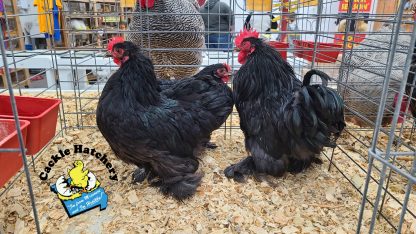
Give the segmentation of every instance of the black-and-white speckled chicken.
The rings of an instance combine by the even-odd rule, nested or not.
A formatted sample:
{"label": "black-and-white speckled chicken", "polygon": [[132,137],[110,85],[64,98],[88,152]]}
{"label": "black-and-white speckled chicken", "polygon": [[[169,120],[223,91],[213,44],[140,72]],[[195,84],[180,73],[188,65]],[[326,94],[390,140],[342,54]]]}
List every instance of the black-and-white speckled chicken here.
{"label": "black-and-white speckled chicken", "polygon": [[189,77],[197,73],[199,67],[191,65],[200,65],[202,62],[202,52],[199,48],[204,48],[204,23],[199,11],[199,6],[195,0],[138,0],[136,9],[129,26],[130,31],[127,35],[127,40],[132,41],[144,50],[151,49],[150,56],[155,66],[155,71],[158,78],[165,79]]}

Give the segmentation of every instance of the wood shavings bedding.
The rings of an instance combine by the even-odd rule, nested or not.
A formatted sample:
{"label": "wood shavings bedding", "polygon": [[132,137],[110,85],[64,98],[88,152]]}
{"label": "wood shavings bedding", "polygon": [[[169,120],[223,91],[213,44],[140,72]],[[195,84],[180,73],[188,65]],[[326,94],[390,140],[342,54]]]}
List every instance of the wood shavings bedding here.
{"label": "wood shavings bedding", "polygon": [[[329,161],[323,157],[325,164],[313,166],[304,172],[295,175],[287,174],[281,178],[267,178],[268,182],[250,178],[246,183],[242,184],[226,179],[222,169],[246,156],[243,133],[233,128],[231,134],[221,129],[213,133],[212,140],[220,147],[202,152],[200,170],[205,174],[202,183],[194,197],[181,203],[160,194],[156,189],[146,184],[132,184],[130,179],[135,166],[125,164],[116,158],[97,129],[67,130],[65,135],[58,137],[36,161],[36,172],[30,169],[42,231],[44,233],[228,233],[354,233],[356,228],[361,197],[349,182],[333,167],[328,171]],[[99,179],[108,196],[108,208],[102,211],[97,208],[69,219],[57,195],[50,191],[49,185],[72,168],[72,163],[78,159],[82,159],[88,170],[92,171]],[[35,227],[25,177],[21,176],[11,189],[0,198],[0,229],[7,233],[35,233]],[[117,172],[119,181],[111,180],[104,165],[91,156],[77,155],[62,158],[53,168],[47,181],[40,180],[39,174],[50,159],[50,156],[57,153],[59,149],[71,148],[75,144],[82,144],[106,153]],[[366,175],[339,149],[335,149],[334,162],[357,187],[362,190]],[[351,136],[345,133],[340,142],[343,150],[363,167],[367,168],[367,148],[360,147]],[[383,212],[397,224],[401,207],[389,198]],[[405,180],[394,174],[390,191],[403,201]],[[402,233],[415,233],[416,220],[407,214]],[[375,233],[392,233],[393,229],[381,219],[377,223]],[[361,230],[367,233],[371,216],[371,207],[367,205],[364,220],[365,227]],[[67,126],[73,126],[80,122],[75,115],[66,115]],[[65,111],[75,110],[74,101],[68,97],[64,102]],[[81,122],[86,125],[95,125],[94,114],[89,114]],[[409,210],[416,210],[416,195],[413,190],[409,203]],[[238,117],[234,116],[227,122],[227,126],[238,126]],[[96,102],[94,101],[84,107],[84,111],[95,111]],[[370,198],[374,197],[377,188],[373,182],[370,186]],[[332,150],[328,149],[325,153],[331,155]],[[364,139],[370,133],[362,133]]]}

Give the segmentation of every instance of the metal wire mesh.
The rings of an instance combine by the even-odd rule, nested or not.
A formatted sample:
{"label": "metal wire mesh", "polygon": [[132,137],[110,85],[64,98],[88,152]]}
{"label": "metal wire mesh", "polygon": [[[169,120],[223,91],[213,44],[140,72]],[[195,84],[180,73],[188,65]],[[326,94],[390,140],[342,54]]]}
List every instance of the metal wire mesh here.
{"label": "metal wire mesh", "polygon": [[[409,209],[409,196],[415,196],[414,186],[416,182],[415,117],[400,110],[400,105],[394,106],[396,95],[399,104],[404,98],[407,111],[415,98],[403,95],[415,42],[415,23],[406,7],[407,1],[370,1],[373,5],[368,9],[356,1],[318,0],[291,1],[287,0],[269,2],[259,1],[262,9],[250,10],[249,1],[229,0],[224,2],[233,10],[234,25],[229,21],[229,28],[234,30],[230,36],[234,37],[250,16],[250,22],[265,40],[288,42],[288,48],[280,51],[287,51],[287,61],[293,66],[299,80],[309,68],[316,68],[324,71],[334,78],[330,85],[338,90],[345,100],[349,125],[338,146],[331,154],[325,155],[331,163],[328,169],[339,171],[363,198],[356,232],[361,233],[364,227],[372,233],[377,222],[387,222],[395,232],[400,233],[404,217],[416,218],[416,211]],[[208,30],[193,31],[169,28],[169,21],[176,17],[199,16],[199,13],[152,12],[148,9],[139,11],[121,7],[119,2],[110,0],[94,1],[83,0],[75,1],[64,0],[62,14],[63,22],[61,30],[62,40],[57,42],[52,36],[45,40],[46,47],[42,50],[17,50],[13,46],[26,37],[43,37],[42,33],[34,31],[27,32],[25,36],[13,34],[11,27],[15,19],[25,22],[35,21],[39,14],[50,14],[27,11],[11,13],[7,11],[1,18],[3,25],[0,38],[3,60],[0,66],[4,68],[8,89],[4,83],[0,94],[40,96],[58,97],[63,101],[60,107],[58,135],[64,134],[65,130],[75,128],[96,128],[95,112],[98,99],[108,78],[117,67],[110,59],[104,57],[107,42],[112,36],[139,33],[143,51],[155,53],[166,52],[170,53],[192,52],[201,56],[201,63],[188,63],[176,64],[159,62],[157,68],[194,67],[198,69],[211,64],[226,62],[236,71],[241,66],[237,61],[237,54],[230,48],[207,48],[205,44],[196,46],[171,39],[170,46],[156,46],[154,38],[170,35],[199,35],[220,34],[225,32]],[[226,138],[232,138],[232,132],[240,128],[231,120],[239,115],[234,111],[222,128]],[[29,166],[42,156],[43,150],[33,156],[32,162],[27,162],[24,150],[20,147],[25,166],[20,175],[25,172],[31,192]],[[386,204],[395,204],[402,208],[401,214],[391,214],[386,208]],[[140,20],[145,23],[134,29],[126,27],[127,22]],[[30,69],[30,75],[23,78],[18,75],[19,69]],[[207,10],[208,20],[212,17],[231,16],[226,14],[214,14]],[[0,190],[0,196],[13,186],[13,181]],[[349,162],[346,166],[336,162],[340,158],[348,158]],[[339,51],[340,55],[332,59],[329,53]],[[338,44],[337,50],[323,43]],[[343,14],[333,13],[341,5]],[[35,215],[35,199],[31,191],[32,203]],[[279,25],[272,29],[272,19]],[[371,221],[366,221],[364,217],[371,214]],[[153,24],[160,20],[160,29]],[[397,119],[402,119],[402,124],[397,124]],[[35,221],[40,231],[36,214]],[[357,178],[362,178],[363,182],[357,182]],[[307,49],[303,43],[309,42]],[[358,154],[351,152],[352,147]]]}

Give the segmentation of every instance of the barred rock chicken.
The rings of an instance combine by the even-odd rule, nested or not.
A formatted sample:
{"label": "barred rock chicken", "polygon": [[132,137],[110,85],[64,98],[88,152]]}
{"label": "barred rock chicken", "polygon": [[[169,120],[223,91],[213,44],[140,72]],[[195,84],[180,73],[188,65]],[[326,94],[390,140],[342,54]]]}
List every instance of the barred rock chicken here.
{"label": "barred rock chicken", "polygon": [[156,65],[155,70],[157,77],[164,79],[189,77],[195,74],[198,70],[198,66],[190,66],[193,65],[200,65],[202,62],[202,51],[197,49],[204,48],[205,44],[204,40],[204,24],[201,16],[199,13],[199,7],[195,0],[139,0],[136,9],[129,27],[130,33],[126,35],[128,40],[133,42],[144,49],[151,49],[150,55],[154,64]]}
{"label": "barred rock chicken", "polygon": [[[245,136],[245,143],[247,151],[251,154],[241,161],[226,168],[225,175],[238,181],[242,181],[245,175],[256,173],[266,174],[274,176],[281,176],[287,171],[297,173],[310,166],[312,162],[318,163],[322,162],[318,157],[324,147],[335,147],[337,139],[345,127],[343,101],[336,91],[327,87],[329,76],[319,70],[311,70],[307,72],[302,83],[297,79],[291,66],[284,60],[276,50],[258,38],[259,33],[249,30],[240,33],[234,41],[239,51],[238,60],[242,65],[235,77],[233,83],[234,100],[240,117],[240,126]],[[323,81],[323,85],[310,85],[311,75],[319,75]]]}
{"label": "barred rock chicken", "polygon": [[211,132],[220,127],[232,111],[232,94],[228,86],[210,76],[187,79],[188,83],[181,82],[172,86],[170,95],[174,95],[175,99],[169,97],[160,90],[151,60],[140,52],[138,47],[132,42],[126,41],[112,45],[112,55],[121,62],[121,66],[110,78],[104,88],[97,107],[97,126],[117,156],[125,162],[136,165],[140,168],[133,174],[143,175],[143,169],[158,180],[151,180],[151,184],[158,187],[163,194],[170,195],[177,199],[181,200],[192,196],[200,183],[202,176],[197,173],[198,165],[197,153],[200,145],[209,138]]}

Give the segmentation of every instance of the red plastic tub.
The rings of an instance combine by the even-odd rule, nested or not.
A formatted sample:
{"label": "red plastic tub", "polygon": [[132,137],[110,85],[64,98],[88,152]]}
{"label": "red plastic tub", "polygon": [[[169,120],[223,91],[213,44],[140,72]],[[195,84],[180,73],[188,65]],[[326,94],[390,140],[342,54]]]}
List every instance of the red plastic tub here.
{"label": "red plastic tub", "polygon": [[[341,44],[333,43],[324,43],[318,42],[317,47],[315,62],[320,63],[332,63],[336,62],[338,56],[341,50],[342,46]],[[312,62],[313,56],[314,42],[309,41],[293,40],[295,48],[294,55],[297,57],[305,59]]]}
{"label": "red plastic tub", "polygon": [[[16,103],[20,120],[28,120],[30,124],[27,135],[27,154],[31,155],[35,154],[39,151],[55,136],[58,112],[59,110],[60,99],[29,97],[16,96]],[[0,118],[5,118],[9,119],[13,118],[13,115],[9,96],[0,95]]]}
{"label": "red plastic tub", "polygon": [[279,53],[280,53],[284,60],[287,60],[287,51],[289,47],[289,45],[288,43],[284,43],[276,41],[269,41],[269,45],[277,49]]}
{"label": "red plastic tub", "polygon": [[[0,152],[0,188],[4,186],[10,178],[11,178],[20,170],[23,165],[23,163],[20,152]],[[0,149],[11,148],[19,148],[19,143],[16,130],[15,121],[10,119],[0,119]],[[24,142],[26,142],[27,128],[31,122],[23,120],[20,120],[20,128],[22,132]]]}

